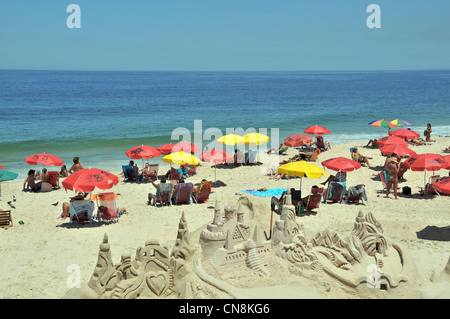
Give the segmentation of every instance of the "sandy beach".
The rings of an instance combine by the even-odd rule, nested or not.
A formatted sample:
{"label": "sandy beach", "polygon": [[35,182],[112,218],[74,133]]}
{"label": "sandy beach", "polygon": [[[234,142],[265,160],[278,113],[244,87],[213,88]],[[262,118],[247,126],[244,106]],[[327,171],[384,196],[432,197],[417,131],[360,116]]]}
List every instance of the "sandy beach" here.
{"label": "sandy beach", "polygon": [[[122,215],[118,223],[81,225],[57,218],[62,210],[62,204],[75,194],[62,188],[44,193],[22,192],[23,180],[3,183],[0,207],[5,210],[11,209],[14,226],[0,229],[1,253],[0,270],[0,298],[62,298],[68,291],[68,269],[72,265],[79,265],[81,282],[88,283],[95,269],[103,236],[107,234],[114,264],[119,263],[122,255],[129,255],[134,258],[137,248],[154,239],[171,247],[175,244],[181,216],[183,211],[191,238],[191,243],[200,251],[199,234],[213,219],[216,200],[222,209],[226,206],[238,207],[241,198],[245,196],[252,205],[243,206],[245,223],[253,230],[257,225],[263,239],[263,231],[269,232],[271,218],[270,197],[260,197],[241,192],[248,189],[258,189],[299,188],[300,179],[282,180],[273,180],[263,174],[265,165],[244,166],[214,169],[210,163],[202,163],[195,176],[189,177],[187,181],[198,184],[203,178],[213,181],[215,177],[227,186],[215,187],[206,203],[174,206],[160,208],[147,205],[147,194],[156,190],[150,183],[126,183],[120,177],[120,183],[111,190],[119,194],[116,205],[126,208],[127,214]],[[295,218],[302,226],[309,239],[327,230],[343,238],[350,235],[359,212],[372,213],[382,226],[384,235],[401,247],[408,264],[407,280],[388,290],[351,287],[324,272],[293,268],[290,262],[272,253],[267,253],[269,276],[263,276],[255,270],[239,266],[237,271],[220,272],[212,268],[207,259],[202,257],[202,265],[207,273],[234,287],[243,289],[241,297],[273,298],[273,291],[268,286],[282,286],[294,281],[305,285],[303,297],[336,298],[402,298],[415,299],[424,297],[449,298],[449,275],[441,275],[440,281],[436,279],[446,266],[450,256],[449,211],[450,197],[446,195],[426,197],[418,194],[424,185],[424,172],[407,171],[398,186],[409,186],[412,190],[412,196],[399,195],[399,199],[385,198],[381,181],[375,175],[382,170],[385,159],[378,149],[365,148],[366,141],[356,141],[348,144],[332,145],[331,149],[321,154],[316,164],[333,157],[350,157],[349,148],[357,145],[363,155],[373,157],[370,168],[364,166],[359,170],[347,173],[347,185],[365,184],[368,203],[360,204],[320,203],[320,213]],[[410,147],[418,153],[434,153],[447,155],[441,151],[450,145],[450,137],[433,136],[437,141],[430,145]],[[202,288],[204,298],[233,298],[237,296],[216,287],[197,277],[194,281]],[[319,179],[302,178],[302,194],[306,196],[313,185],[318,185],[327,178],[323,177]],[[291,148],[280,160],[293,156],[298,151]],[[286,299],[291,292],[288,288],[279,296]],[[450,172],[444,169],[435,173],[446,177]],[[6,203],[12,200],[15,195],[14,209]],[[160,168],[160,173],[168,171],[169,165]],[[425,172],[427,181],[432,172]],[[281,216],[273,214],[274,222]],[[432,286],[434,295],[427,294]],[[329,174],[334,174],[332,170],[324,169]]]}

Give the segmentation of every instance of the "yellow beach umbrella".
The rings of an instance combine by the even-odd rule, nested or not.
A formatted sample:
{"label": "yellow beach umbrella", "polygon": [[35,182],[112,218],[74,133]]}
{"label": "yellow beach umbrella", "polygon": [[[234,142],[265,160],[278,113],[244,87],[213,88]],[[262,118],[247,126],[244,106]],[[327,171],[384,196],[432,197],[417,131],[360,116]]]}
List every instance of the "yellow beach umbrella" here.
{"label": "yellow beach umbrella", "polygon": [[244,144],[245,142],[245,138],[242,136],[234,134],[229,134],[227,135],[220,137],[222,138],[217,139],[217,143],[221,144],[222,145],[237,145]]}
{"label": "yellow beach umbrella", "polygon": [[319,178],[322,176],[329,176],[323,169],[316,165],[306,161],[302,160],[288,163],[283,165],[278,168],[278,173],[282,173],[295,176],[301,177],[300,184],[300,191],[301,189],[301,185],[302,177],[313,178]]}
{"label": "yellow beach umbrella", "polygon": [[196,165],[200,164],[200,159],[199,159],[193,155],[186,153],[182,151],[178,151],[180,152],[175,152],[165,156],[162,159],[164,162],[182,165],[186,164],[191,165]]}
{"label": "yellow beach umbrella", "polygon": [[257,133],[250,133],[244,136],[246,145],[260,145],[269,142],[269,136],[263,134]]}

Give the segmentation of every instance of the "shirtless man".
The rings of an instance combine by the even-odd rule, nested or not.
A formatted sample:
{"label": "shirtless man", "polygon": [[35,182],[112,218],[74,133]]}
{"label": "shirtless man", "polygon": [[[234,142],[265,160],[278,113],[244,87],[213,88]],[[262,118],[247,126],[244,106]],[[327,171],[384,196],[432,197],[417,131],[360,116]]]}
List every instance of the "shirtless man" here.
{"label": "shirtless man", "polygon": [[74,157],[73,160],[73,164],[68,171],[69,174],[73,173],[82,169],[83,169],[83,166],[81,165],[80,158],[78,157]]}

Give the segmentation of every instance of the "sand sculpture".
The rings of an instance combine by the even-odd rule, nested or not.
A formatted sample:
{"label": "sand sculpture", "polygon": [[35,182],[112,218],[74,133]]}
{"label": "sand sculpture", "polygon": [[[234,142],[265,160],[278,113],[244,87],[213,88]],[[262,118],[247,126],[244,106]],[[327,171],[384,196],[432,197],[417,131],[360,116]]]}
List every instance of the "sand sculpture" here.
{"label": "sand sculpture", "polygon": [[400,247],[383,234],[383,228],[371,213],[364,215],[360,211],[355,221],[354,228],[349,237],[342,239],[337,235],[327,230],[317,234],[311,241],[305,236],[302,225],[298,224],[296,220],[295,209],[291,202],[290,194],[288,194],[279,220],[276,221],[272,240],[273,246],[277,255],[304,269],[320,269],[347,285],[354,287],[363,284],[387,290],[398,286],[400,282],[408,280],[404,270],[405,258]]}
{"label": "sand sculpture", "polygon": [[[249,269],[261,277],[270,278],[272,274],[267,257],[285,259],[296,271],[289,270],[294,274],[308,278],[308,272],[327,275],[351,287],[357,287],[363,285],[389,290],[408,280],[405,270],[408,262],[400,247],[383,234],[383,228],[371,213],[364,215],[361,211],[357,216],[352,232],[347,238],[343,239],[328,230],[316,234],[313,239],[307,238],[302,225],[298,225],[294,207],[288,192],[280,217],[275,223],[271,241],[263,240],[256,225],[252,234],[250,226],[245,223],[242,209],[226,206],[223,215],[217,201],[214,211],[213,219],[201,233],[198,244],[192,244],[185,217],[183,212],[180,220],[176,242],[172,249],[154,240],[146,242],[144,247],[138,247],[134,260],[130,255],[122,255],[120,263],[115,266],[112,261],[110,247],[106,233],[101,244],[95,269],[90,281],[80,289],[73,288],[63,298],[214,298],[218,296],[210,290],[217,289],[235,298],[267,298],[266,292],[256,287],[248,288],[235,288],[232,283],[220,279],[203,269],[201,260],[206,260],[220,272],[228,272],[232,269]],[[266,288],[277,293],[275,298],[322,298],[319,294],[304,283],[295,280]],[[445,270],[439,275],[448,281],[450,265],[450,261]]]}
{"label": "sand sculpture", "polygon": [[191,245],[185,217],[183,212],[179,224],[178,233],[175,245],[171,250],[166,246],[161,245],[158,241],[154,240],[146,242],[144,247],[138,247],[134,261],[130,255],[122,255],[119,265],[113,265],[107,234],[105,234],[99,250],[98,260],[93,274],[88,284],[80,289],[74,288],[67,293],[65,298],[101,298],[124,299],[147,298],[163,298],[175,294],[175,296],[186,294],[186,283],[185,279],[193,270],[188,262],[195,252],[195,246]]}
{"label": "sand sculpture", "polygon": [[443,270],[439,269],[434,271],[433,272],[430,279],[432,284],[427,285],[424,289],[422,295],[422,299],[438,299],[436,298],[445,299],[450,299],[450,258],[449,258],[446,265]]}

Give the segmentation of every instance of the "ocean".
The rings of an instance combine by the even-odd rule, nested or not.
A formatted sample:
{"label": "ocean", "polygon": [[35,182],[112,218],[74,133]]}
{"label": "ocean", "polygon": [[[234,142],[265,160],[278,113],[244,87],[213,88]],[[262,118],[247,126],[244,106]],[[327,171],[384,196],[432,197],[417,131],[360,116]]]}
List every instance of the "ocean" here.
{"label": "ocean", "polygon": [[[211,148],[215,139],[232,131],[261,132],[271,137],[267,148],[278,146],[290,134],[301,133],[309,126],[317,124],[332,130],[325,138],[332,144],[344,143],[354,140],[365,141],[387,135],[387,129],[369,126],[369,122],[380,119],[392,120],[397,119],[409,122],[412,129],[422,134],[428,122],[432,124],[433,135],[450,135],[450,70],[410,71],[324,72],[118,72],[64,71],[0,70],[0,163],[6,169],[20,174],[19,178],[24,177],[30,168],[42,169],[25,163],[25,157],[38,153],[50,153],[62,158],[69,168],[74,156],[80,156],[83,167],[100,168],[110,171],[117,171],[130,160],[124,153],[130,148],[140,145],[158,146],[186,139]],[[161,157],[149,160],[153,163],[162,163]]]}

